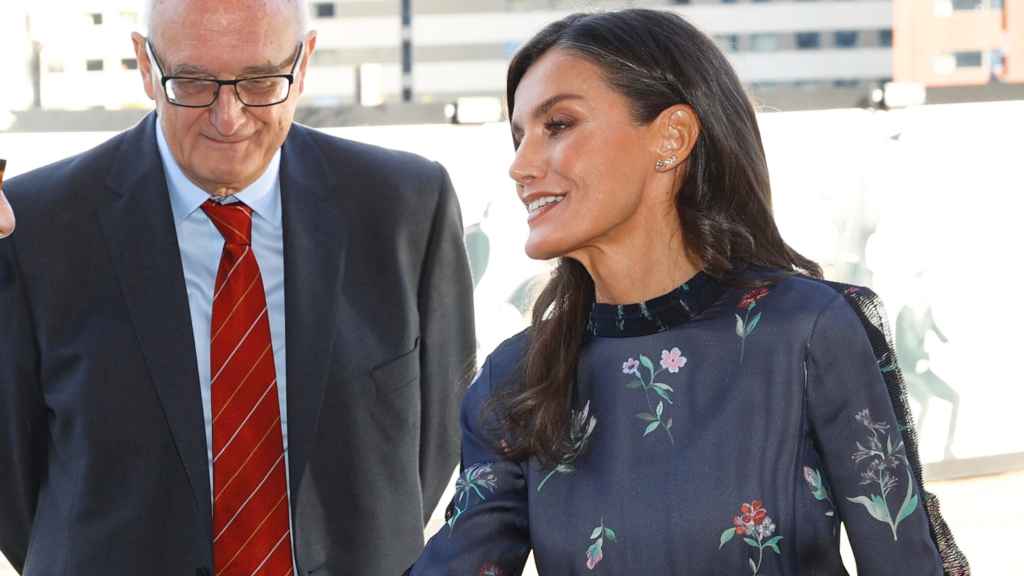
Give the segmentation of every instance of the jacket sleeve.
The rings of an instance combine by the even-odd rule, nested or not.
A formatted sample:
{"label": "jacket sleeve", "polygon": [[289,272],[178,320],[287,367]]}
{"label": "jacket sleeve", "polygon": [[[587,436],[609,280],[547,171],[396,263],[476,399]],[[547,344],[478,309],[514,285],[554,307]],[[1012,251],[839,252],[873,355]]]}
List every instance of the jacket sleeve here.
{"label": "jacket sleeve", "polygon": [[462,430],[462,460],[454,497],[446,510],[446,524],[428,543],[424,553],[408,573],[417,576],[440,576],[452,574],[507,576],[521,573],[530,549],[526,476],[522,465],[504,458],[495,450],[491,437],[496,429],[486,406],[492,392],[496,373],[492,373],[492,363],[489,359],[463,402],[460,421]]}
{"label": "jacket sleeve", "polygon": [[47,451],[47,417],[41,394],[38,352],[27,295],[16,257],[15,237],[0,241],[0,548],[17,572],[22,570],[27,553],[39,489],[44,473]]}
{"label": "jacket sleeve", "polygon": [[474,303],[468,262],[464,245],[460,208],[447,172],[439,164],[439,191],[419,287],[421,417],[419,470],[424,502],[424,523],[428,520],[450,479],[458,454],[458,408],[467,384],[475,369]]}
{"label": "jacket sleeve", "polygon": [[860,574],[868,576],[893,574],[942,575],[942,564],[931,534],[920,483],[908,458],[908,449],[877,360],[862,324],[851,307],[840,294],[818,316],[809,341],[806,359],[808,416],[839,514],[846,527]]}

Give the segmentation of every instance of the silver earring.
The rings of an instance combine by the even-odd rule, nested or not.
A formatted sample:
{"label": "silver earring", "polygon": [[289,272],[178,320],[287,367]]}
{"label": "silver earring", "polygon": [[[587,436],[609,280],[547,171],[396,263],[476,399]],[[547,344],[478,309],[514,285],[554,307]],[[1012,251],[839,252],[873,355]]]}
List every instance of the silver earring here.
{"label": "silver earring", "polygon": [[663,171],[673,166],[676,161],[676,157],[673,155],[666,159],[661,159],[656,162],[656,170]]}

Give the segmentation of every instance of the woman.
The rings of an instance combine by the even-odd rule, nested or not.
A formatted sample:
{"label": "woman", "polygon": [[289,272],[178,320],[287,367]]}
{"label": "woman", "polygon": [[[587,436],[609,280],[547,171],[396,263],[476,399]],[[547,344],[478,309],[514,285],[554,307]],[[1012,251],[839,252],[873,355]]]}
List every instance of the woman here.
{"label": "woman", "polygon": [[509,67],[507,91],[516,156],[510,172],[528,212],[530,231],[526,251],[533,258],[560,258],[558,267],[535,307],[531,329],[504,342],[488,359],[464,402],[462,467],[445,528],[433,538],[411,574],[517,574],[532,548],[540,574],[845,574],[839,554],[839,521],[845,522],[861,574],[938,574],[968,570],[939,516],[928,513],[907,412],[892,365],[873,294],[820,281],[820,268],[785,245],[771,217],[768,175],[755,115],[727,61],[708,38],[673,14],[644,10],[570,16],[547,27],[521,49]]}

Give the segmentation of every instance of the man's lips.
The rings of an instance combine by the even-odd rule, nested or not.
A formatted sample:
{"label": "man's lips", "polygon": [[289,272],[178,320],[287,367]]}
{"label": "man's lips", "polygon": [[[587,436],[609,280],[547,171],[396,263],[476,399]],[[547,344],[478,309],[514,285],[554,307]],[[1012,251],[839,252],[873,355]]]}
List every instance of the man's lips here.
{"label": "man's lips", "polygon": [[227,139],[207,136],[203,135],[204,138],[216,144],[225,145],[232,145],[244,143],[248,141],[252,137],[238,138],[233,138]]}

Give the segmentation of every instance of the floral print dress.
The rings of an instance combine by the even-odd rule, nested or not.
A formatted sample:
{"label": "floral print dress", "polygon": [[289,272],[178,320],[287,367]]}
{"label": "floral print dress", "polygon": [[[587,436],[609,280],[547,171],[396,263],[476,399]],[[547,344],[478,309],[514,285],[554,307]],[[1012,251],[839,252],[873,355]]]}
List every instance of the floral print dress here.
{"label": "floral print dress", "polygon": [[876,355],[850,300],[852,293],[819,281],[756,269],[746,279],[769,283],[754,289],[729,288],[701,273],[673,292],[647,302],[626,306],[594,305],[574,390],[570,437],[572,452],[555,466],[544,468],[534,461],[515,462],[504,459],[492,432],[498,427],[487,401],[503,387],[515,385],[526,336],[512,337],[491,354],[468,393],[462,409],[462,466],[455,496],[447,511],[447,526],[431,539],[412,575],[519,575],[531,549],[541,575],[634,574],[756,575],[846,575],[839,551],[839,523],[845,524],[861,576],[943,574],[933,523],[923,503],[923,488],[914,468]]}

